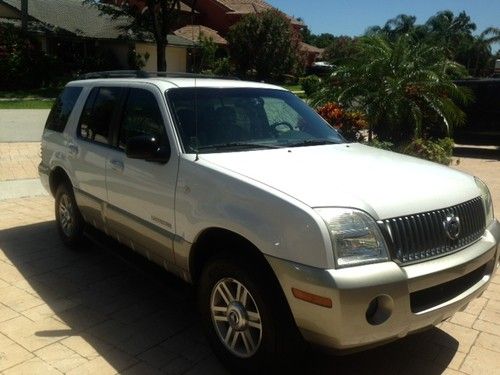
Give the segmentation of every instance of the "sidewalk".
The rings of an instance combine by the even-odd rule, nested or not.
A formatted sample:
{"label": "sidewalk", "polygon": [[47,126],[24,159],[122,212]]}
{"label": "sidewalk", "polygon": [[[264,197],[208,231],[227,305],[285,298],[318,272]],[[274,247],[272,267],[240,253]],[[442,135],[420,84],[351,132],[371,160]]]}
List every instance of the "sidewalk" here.
{"label": "sidewalk", "polygon": [[0,143],[0,201],[5,199],[25,197],[43,195],[47,195],[47,193],[40,183],[38,176],[38,165],[40,162],[40,142],[26,142],[24,143]]}

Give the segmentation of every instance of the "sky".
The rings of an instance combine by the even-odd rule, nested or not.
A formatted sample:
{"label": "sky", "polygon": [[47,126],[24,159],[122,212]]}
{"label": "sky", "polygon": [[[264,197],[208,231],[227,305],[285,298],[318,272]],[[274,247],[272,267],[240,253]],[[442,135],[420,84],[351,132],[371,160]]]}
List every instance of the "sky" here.
{"label": "sky", "polygon": [[301,17],[309,27],[314,34],[331,33],[335,35],[346,35],[353,36],[363,34],[369,26],[382,25],[389,19],[403,13],[417,16],[417,23],[424,23],[429,17],[442,10],[451,10],[456,14],[465,10],[478,27],[476,33],[479,33],[489,26],[500,27],[500,0],[265,0],[270,4],[292,16]]}

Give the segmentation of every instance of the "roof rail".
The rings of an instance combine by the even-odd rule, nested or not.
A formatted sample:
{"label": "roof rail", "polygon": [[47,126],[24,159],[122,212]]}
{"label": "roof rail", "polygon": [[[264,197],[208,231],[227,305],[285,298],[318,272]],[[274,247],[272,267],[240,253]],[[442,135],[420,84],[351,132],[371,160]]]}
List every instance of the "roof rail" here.
{"label": "roof rail", "polygon": [[89,79],[110,78],[150,78],[154,77],[177,78],[197,78],[220,79],[225,79],[240,80],[236,77],[222,76],[203,74],[180,72],[150,72],[139,70],[111,70],[113,71],[108,71],[92,72],[83,74],[77,77],[83,80]]}

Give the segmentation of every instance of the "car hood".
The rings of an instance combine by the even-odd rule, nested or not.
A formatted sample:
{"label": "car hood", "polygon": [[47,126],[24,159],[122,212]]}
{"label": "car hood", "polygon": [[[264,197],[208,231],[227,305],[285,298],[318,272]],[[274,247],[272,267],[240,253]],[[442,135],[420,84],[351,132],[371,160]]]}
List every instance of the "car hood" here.
{"label": "car hood", "polygon": [[448,207],[478,197],[480,193],[472,176],[438,164],[411,157],[358,144],[339,144],[335,145],[316,146],[200,155],[201,160],[234,172],[289,195],[311,207],[351,207],[365,210],[377,219],[384,219],[433,210]]}

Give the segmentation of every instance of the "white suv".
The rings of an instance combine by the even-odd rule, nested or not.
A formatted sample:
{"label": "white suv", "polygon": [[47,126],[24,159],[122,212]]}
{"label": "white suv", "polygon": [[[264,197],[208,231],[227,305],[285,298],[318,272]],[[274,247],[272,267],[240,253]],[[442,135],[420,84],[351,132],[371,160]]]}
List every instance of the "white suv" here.
{"label": "white suv", "polygon": [[57,225],[62,239],[67,245],[78,246],[86,225],[94,226],[197,287],[200,316],[215,352],[230,368],[257,372],[265,366],[288,361],[303,341],[338,350],[351,350],[393,340],[443,321],[483,292],[498,266],[500,225],[494,218],[489,189],[477,178],[440,165],[346,141],[299,98],[279,87],[259,83],[203,78],[143,78],[97,78],[71,82],[65,88],[51,112],[43,135],[40,174],[43,184],[55,197]]}

